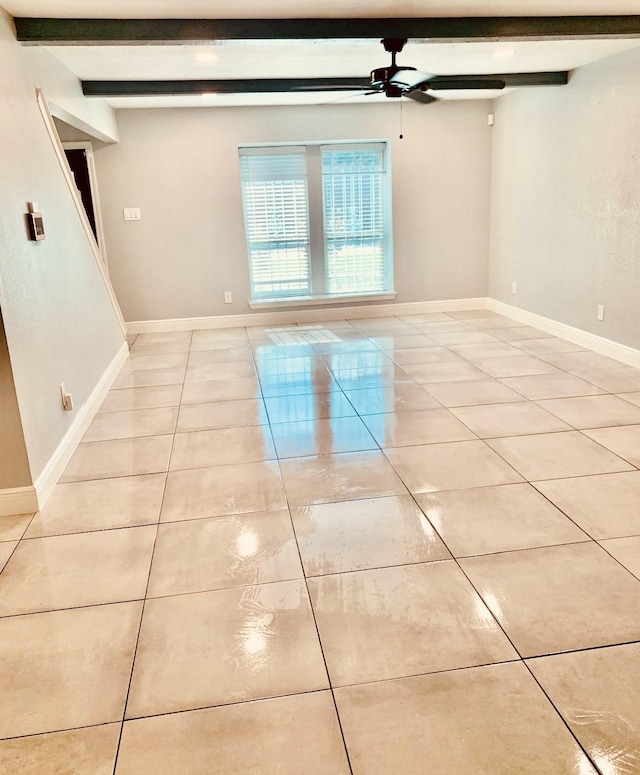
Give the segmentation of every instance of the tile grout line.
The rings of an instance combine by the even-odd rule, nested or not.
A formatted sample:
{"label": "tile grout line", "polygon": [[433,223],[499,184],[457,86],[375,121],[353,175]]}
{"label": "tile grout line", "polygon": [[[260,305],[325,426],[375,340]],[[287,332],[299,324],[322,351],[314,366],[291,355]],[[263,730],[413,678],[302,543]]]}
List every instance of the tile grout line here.
{"label": "tile grout line", "polygon": [[[322,579],[335,576],[340,576],[418,566],[428,566],[460,560],[493,557],[503,554],[513,554],[548,549],[562,548],[586,544],[595,544],[601,548],[630,574],[634,580],[640,580],[616,558],[602,546],[599,541],[586,535],[586,539],[568,542],[521,547],[477,554],[462,555],[454,556],[448,548],[451,556],[435,560],[414,561],[389,565],[381,565],[338,571],[322,574],[305,575],[305,579]],[[236,589],[246,589],[267,586],[300,580],[299,576],[274,580],[200,589],[195,589],[184,592],[170,593],[151,596],[137,597],[56,608],[26,611],[0,616],[0,620],[60,612],[88,609],[148,600],[161,600],[170,598],[199,595]],[[600,647],[596,646],[550,652],[547,654],[555,654],[586,650]],[[158,523],[158,527],[165,525],[178,525],[182,522]],[[640,534],[618,537],[620,538],[639,538]],[[616,641],[601,647],[619,645]],[[248,515],[230,515],[234,517],[252,516]],[[384,496],[387,497],[408,497],[404,496]],[[219,519],[217,517],[203,519]],[[439,532],[438,536],[444,542]],[[619,540],[614,538],[605,540]]]}
{"label": "tile grout line", "polygon": [[[158,517],[153,545],[149,563],[149,568],[141,610],[137,634],[134,646],[129,679],[123,705],[122,716],[120,724],[120,732],[116,748],[113,766],[112,775],[116,775],[121,746],[130,694],[142,629],[146,605],[149,586],[160,525],[161,516],[165,498],[170,465],[176,433],[174,428],[174,432],[170,452],[168,460],[163,491],[158,510]],[[193,337],[193,332],[190,332],[189,343],[191,344]],[[183,380],[181,395],[184,390],[184,382]],[[185,377],[186,375],[186,365],[185,367]]]}
{"label": "tile grout line", "polygon": [[[595,544],[601,548],[636,581],[640,579],[602,545],[600,541],[617,540],[628,538],[640,538],[640,534],[596,540],[586,534],[585,540],[521,547],[477,554],[453,555],[447,547],[451,556],[435,560],[414,561],[389,565],[380,565],[329,572],[331,573],[305,575],[305,579],[322,579],[330,577],[358,574],[376,571],[383,571],[406,567],[429,566],[455,561],[491,557],[500,555],[568,547],[586,544]],[[287,578],[217,587],[218,586],[159,595],[105,601],[60,607],[17,612],[0,616],[0,620],[5,620],[60,612],[82,610],[149,600],[162,600],[170,598],[200,595],[216,592],[257,587],[264,587],[302,579],[298,575]],[[635,642],[631,641],[617,642],[617,641],[600,646],[586,647],[548,652],[542,656],[602,648]],[[180,525],[181,522],[156,523],[158,527],[165,525]],[[252,516],[252,514],[230,516],[235,517]],[[444,543],[442,537],[434,527],[433,529]],[[383,497],[408,497],[407,495]],[[280,511],[290,511],[290,509],[281,509]],[[217,517],[203,519],[219,519]],[[428,516],[421,511],[428,520]]]}
{"label": "tile grout line", "polygon": [[[600,539],[599,541],[594,539],[596,543],[601,549],[624,569],[627,573],[631,575],[634,580],[640,581],[640,577],[639,577],[628,568],[624,564],[623,562],[616,557],[609,551],[607,547],[602,545],[602,541],[613,540],[618,540],[615,538],[613,539]],[[638,536],[623,536],[622,538],[629,537],[633,538]]]}
{"label": "tile grout line", "polygon": [[527,659],[522,659],[524,666],[530,675],[559,717],[578,747],[584,754],[587,761],[593,765],[596,772],[601,772],[595,759],[591,757],[588,751],[571,728],[568,722],[535,675],[528,664]]}
{"label": "tile grout line", "polygon": [[[333,688],[340,689],[379,684],[426,676],[454,673],[499,665],[515,664],[522,661],[589,652],[636,645],[640,646],[640,639],[578,649],[555,652],[548,652],[527,657],[518,656],[514,659],[450,668],[429,672],[417,673],[389,678],[376,679],[357,683],[341,684]],[[279,699],[303,695],[318,694],[332,690],[328,687],[274,695],[231,702],[199,706],[192,708],[172,710],[131,717],[128,721],[148,719],[194,712],[217,708],[237,707],[245,704],[265,702],[274,699]],[[84,725],[73,727],[69,727],[1,738],[0,741],[6,741],[39,737],[60,732],[97,728],[124,723],[117,720]],[[304,579],[295,579],[301,581]]]}
{"label": "tile grout line", "polygon": [[[26,533],[37,514],[37,512],[32,513],[32,514],[20,536],[16,539],[15,546],[0,569],[0,578],[9,564],[9,563],[16,553],[23,540],[30,540],[24,538]],[[0,543],[10,543],[13,541],[4,541]]]}
{"label": "tile grout line", "polygon": [[[425,517],[447,549],[452,556],[456,564],[479,599],[485,607],[491,617],[496,623],[518,656],[520,661],[532,676],[549,701],[558,716],[588,760],[595,765],[591,758],[569,726],[565,719],[535,678],[525,659],[508,634],[502,624],[490,609],[481,594],[457,559],[453,555],[449,547],[443,537],[437,530],[425,513]],[[423,513],[418,502],[414,499],[415,505]]]}
{"label": "tile grout line", "polygon": [[[543,497],[591,539],[596,542],[640,536],[640,531],[597,538],[591,534],[560,507],[536,487],[536,483],[566,481],[573,478],[593,478],[599,476],[616,476],[620,474],[634,474],[638,471],[623,471],[606,474],[592,474],[575,477],[565,477],[558,479],[526,481],[488,485],[480,485],[469,488],[459,488],[439,490],[430,492],[416,492],[415,495],[424,495],[457,492],[472,489],[487,489],[497,487],[510,487],[528,485],[535,489],[536,493]],[[60,537],[97,532],[103,532],[153,526],[157,522],[147,522],[133,525],[116,525],[112,527],[94,528],[90,530],[74,530],[66,532],[48,534],[37,536],[24,536],[20,539],[9,540],[0,543],[8,543]],[[190,517],[182,519],[165,520],[160,524],[180,524],[184,522],[193,522],[210,519],[222,519],[232,517],[243,517],[262,513],[262,509],[228,514],[210,514],[200,517]],[[323,505],[356,502],[360,500],[376,500],[397,497],[406,497],[408,492],[399,496],[389,495],[370,495],[365,498],[358,498],[336,501],[322,501]],[[139,474],[124,478],[131,478],[135,476],[146,476],[150,474]],[[84,484],[85,481],[68,483],[69,484]],[[108,481],[107,479],[86,481]],[[277,460],[258,462],[278,462]],[[184,469],[188,470],[205,470],[203,469]],[[295,458],[288,458],[285,460],[295,460]],[[484,554],[493,554],[497,552],[490,552]],[[485,556],[481,554],[469,556]],[[299,504],[293,508],[300,508]],[[357,454],[355,453],[341,453],[345,454]],[[581,543],[578,541],[570,543]]]}
{"label": "tile grout line", "polygon": [[310,611],[313,621],[316,633],[317,640],[327,677],[328,688],[330,692],[343,745],[346,760],[349,772],[353,775],[353,771],[341,721],[339,714],[322,642],[318,626],[315,611],[312,602],[304,566],[291,512],[291,508],[287,491],[285,487],[279,460],[276,463],[282,485],[283,492],[292,533],[295,543],[305,588]]}

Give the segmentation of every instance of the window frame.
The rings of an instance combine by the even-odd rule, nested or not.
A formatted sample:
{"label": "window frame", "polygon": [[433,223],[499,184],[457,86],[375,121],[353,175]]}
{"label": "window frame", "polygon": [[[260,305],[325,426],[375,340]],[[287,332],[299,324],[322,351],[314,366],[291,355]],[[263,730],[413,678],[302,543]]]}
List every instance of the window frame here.
{"label": "window frame", "polygon": [[[254,284],[247,233],[247,219],[244,194],[242,189],[242,203],[251,297],[248,305],[251,309],[348,303],[354,301],[388,300],[396,298],[393,247],[391,144],[388,139],[369,139],[365,140],[312,141],[263,143],[246,143],[238,145],[238,161],[243,154],[278,155],[278,149],[305,149],[307,165],[307,197],[310,237],[311,295],[294,297],[265,298],[257,299],[253,297]],[[383,149],[384,198],[384,289],[380,291],[339,294],[325,294],[327,247],[325,237],[325,218],[323,200],[322,149],[331,151],[350,150],[355,146],[361,150]]]}

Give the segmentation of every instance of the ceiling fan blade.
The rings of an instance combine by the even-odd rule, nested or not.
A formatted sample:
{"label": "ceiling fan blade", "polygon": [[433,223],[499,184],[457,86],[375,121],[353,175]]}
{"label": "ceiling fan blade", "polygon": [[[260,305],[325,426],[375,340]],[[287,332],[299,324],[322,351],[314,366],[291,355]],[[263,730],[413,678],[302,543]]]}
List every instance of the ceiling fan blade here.
{"label": "ceiling fan blade", "polygon": [[424,73],[413,68],[402,68],[389,78],[389,83],[404,90],[409,90],[414,89],[424,83],[428,82],[435,77],[431,74]]}
{"label": "ceiling fan blade", "polygon": [[404,96],[422,104],[429,104],[439,100],[435,97],[425,92],[418,90],[410,90],[412,91],[405,92]]}
{"label": "ceiling fan blade", "polygon": [[364,91],[366,87],[345,84],[339,85],[328,83],[327,84],[309,85],[298,86],[292,85],[288,90],[293,92],[312,91],[350,91],[354,92],[359,91]]}
{"label": "ceiling fan blade", "polygon": [[371,91],[367,92],[363,91],[359,91],[361,92],[351,94],[347,94],[332,100],[325,102],[319,104],[326,105],[330,105],[339,103],[347,100],[354,99],[358,99],[369,96],[382,94],[384,92],[378,91]]}
{"label": "ceiling fan blade", "polygon": [[429,81],[427,85],[430,90],[500,90],[505,88],[506,82],[500,79],[484,78],[439,78]]}
{"label": "ceiling fan blade", "polygon": [[362,92],[352,94],[345,94],[339,97],[319,103],[317,104],[324,105],[334,105],[339,104],[348,100],[359,100],[364,97],[368,96],[372,92]]}

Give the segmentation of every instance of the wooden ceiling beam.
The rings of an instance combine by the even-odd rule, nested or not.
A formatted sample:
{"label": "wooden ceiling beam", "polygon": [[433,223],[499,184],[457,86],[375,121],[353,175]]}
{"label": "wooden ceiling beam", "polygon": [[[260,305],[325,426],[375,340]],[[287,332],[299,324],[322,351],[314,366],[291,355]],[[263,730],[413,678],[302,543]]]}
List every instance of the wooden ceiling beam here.
{"label": "wooden ceiling beam", "polygon": [[199,44],[235,40],[295,40],[379,39],[386,37],[397,37],[425,41],[503,41],[606,38],[640,38],[640,15],[601,15],[595,16],[466,17],[430,18],[245,19],[78,19],[18,17],[14,19],[18,40],[25,45],[134,45],[157,44]]}
{"label": "wooden ceiling beam", "polygon": [[[107,97],[154,96],[197,95],[205,93],[229,94],[240,93],[338,91],[353,91],[369,89],[371,85],[368,78],[307,78],[303,79],[237,79],[215,80],[123,80],[119,81],[93,80],[82,81],[84,96]],[[568,81],[568,71],[558,72],[518,73],[479,75],[436,76],[430,81],[434,84],[441,82],[499,80],[505,81],[506,87],[527,86],[542,86],[565,85]]]}

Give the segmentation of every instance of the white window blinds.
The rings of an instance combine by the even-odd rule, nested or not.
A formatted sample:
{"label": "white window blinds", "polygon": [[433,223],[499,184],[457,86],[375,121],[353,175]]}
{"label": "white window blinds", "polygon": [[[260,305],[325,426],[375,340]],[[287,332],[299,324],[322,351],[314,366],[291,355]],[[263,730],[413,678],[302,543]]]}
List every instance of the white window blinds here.
{"label": "white window blinds", "polygon": [[250,269],[252,302],[262,302],[325,299],[393,293],[393,265],[391,227],[391,210],[387,143],[383,141],[337,143],[312,143],[296,146],[240,146],[239,151],[247,247]]}
{"label": "white window blinds", "polygon": [[385,144],[374,144],[365,146],[322,147],[322,176],[324,219],[325,269],[326,294],[372,293],[385,291],[389,287],[386,256],[386,233],[387,229],[385,167]]}
{"label": "white window blinds", "polygon": [[311,272],[309,214],[307,184],[306,155],[304,148],[272,148],[240,148],[240,160],[245,222],[252,288],[252,299],[257,300],[304,296],[311,295]]}

